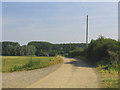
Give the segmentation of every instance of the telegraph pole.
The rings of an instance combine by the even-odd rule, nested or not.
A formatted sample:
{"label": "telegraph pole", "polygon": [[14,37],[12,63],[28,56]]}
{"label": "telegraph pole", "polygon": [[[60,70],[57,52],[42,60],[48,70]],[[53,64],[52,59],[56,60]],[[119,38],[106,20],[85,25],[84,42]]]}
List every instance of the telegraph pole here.
{"label": "telegraph pole", "polygon": [[88,48],[88,16],[87,14],[87,18],[86,27],[86,45]]}

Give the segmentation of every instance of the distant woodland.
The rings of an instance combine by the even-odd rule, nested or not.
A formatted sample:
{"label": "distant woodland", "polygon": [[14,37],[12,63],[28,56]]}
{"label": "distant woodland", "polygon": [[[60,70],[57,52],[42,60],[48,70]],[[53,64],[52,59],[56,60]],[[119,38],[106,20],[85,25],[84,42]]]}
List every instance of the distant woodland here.
{"label": "distant woodland", "polygon": [[54,56],[59,55],[68,56],[69,53],[73,50],[77,49],[81,49],[85,48],[86,45],[83,43],[76,43],[60,44],[53,44],[48,42],[34,41],[30,42],[26,45],[22,45],[22,47],[18,42],[14,42],[4,41],[6,42],[2,42],[2,55],[5,56],[28,56],[32,55],[39,56]]}

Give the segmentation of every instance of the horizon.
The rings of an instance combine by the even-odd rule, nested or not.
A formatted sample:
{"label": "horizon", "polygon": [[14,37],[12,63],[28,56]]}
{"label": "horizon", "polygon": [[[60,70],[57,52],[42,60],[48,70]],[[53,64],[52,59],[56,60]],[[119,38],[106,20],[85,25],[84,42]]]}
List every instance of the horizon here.
{"label": "horizon", "polygon": [[41,2],[37,3],[31,2],[32,3],[26,2],[20,2],[22,3],[16,2],[3,2],[2,8],[3,12],[2,11],[3,19],[3,30],[2,35],[3,41],[15,41],[19,42],[20,45],[26,45],[28,41],[29,42],[34,40],[35,41],[47,41],[53,43],[68,43],[72,42],[79,43],[85,43],[86,19],[86,15],[89,15],[89,44],[92,39],[96,39],[101,35],[105,37],[106,38],[111,38],[117,40],[118,40],[118,10],[117,12],[118,7],[116,6],[118,6],[117,2],[58,2],[60,3],[54,2]]}
{"label": "horizon", "polygon": [[54,43],[47,41],[29,41],[25,44],[21,44],[19,42],[15,41],[1,41],[4,42],[13,42],[18,43],[21,45],[26,45],[30,42],[47,42],[53,44],[84,44],[86,43],[78,42],[64,42],[58,43]]}
{"label": "horizon", "polygon": [[[40,41],[40,40],[32,40],[27,42],[26,44],[21,44],[21,43],[19,43],[18,41],[11,41],[12,40],[2,41],[2,42],[16,42],[19,43],[20,45],[27,45],[29,42],[47,42],[52,44],[86,44],[86,42],[60,42],[60,43],[54,43],[49,41],[46,41],[44,40],[44,41]],[[103,36],[106,39],[112,39],[112,38],[106,38]],[[96,40],[96,39],[92,39],[92,40]],[[116,40],[116,41],[119,41],[119,40]],[[114,41],[115,39],[113,39]],[[90,42],[88,44],[90,43]],[[98,38],[97,39],[98,39]]]}

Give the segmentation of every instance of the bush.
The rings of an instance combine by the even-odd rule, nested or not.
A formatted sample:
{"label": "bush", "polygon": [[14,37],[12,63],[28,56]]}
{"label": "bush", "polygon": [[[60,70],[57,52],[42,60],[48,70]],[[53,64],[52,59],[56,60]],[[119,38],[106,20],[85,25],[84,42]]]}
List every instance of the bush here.
{"label": "bush", "polygon": [[68,56],[71,57],[76,57],[82,55],[83,55],[83,49],[75,49],[71,51]]}
{"label": "bush", "polygon": [[105,39],[105,38],[101,36],[102,37],[100,37],[96,40],[91,40],[90,44],[89,44],[87,49],[84,51],[87,53],[86,56],[91,62],[97,62],[95,63],[102,61],[103,61],[102,64],[104,61],[104,64],[112,63],[112,62],[117,60],[117,50],[118,52],[117,47],[117,41],[112,39]]}
{"label": "bush", "polygon": [[32,59],[28,62],[29,63],[24,66],[30,67],[34,66],[33,65]]}

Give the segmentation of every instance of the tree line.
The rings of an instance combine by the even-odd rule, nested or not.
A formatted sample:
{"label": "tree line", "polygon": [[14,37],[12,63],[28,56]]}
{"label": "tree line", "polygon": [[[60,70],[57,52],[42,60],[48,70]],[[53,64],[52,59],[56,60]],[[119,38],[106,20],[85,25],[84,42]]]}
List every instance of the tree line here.
{"label": "tree line", "polygon": [[27,45],[22,45],[22,46],[17,42],[3,41],[5,42],[1,42],[0,44],[2,44],[2,55],[5,56],[27,56],[31,55],[40,56],[52,56],[59,55],[68,56],[70,51],[74,50],[75,49],[85,48],[85,44],[83,43],[75,43],[59,44],[53,44],[48,42],[34,41],[29,42]]}

